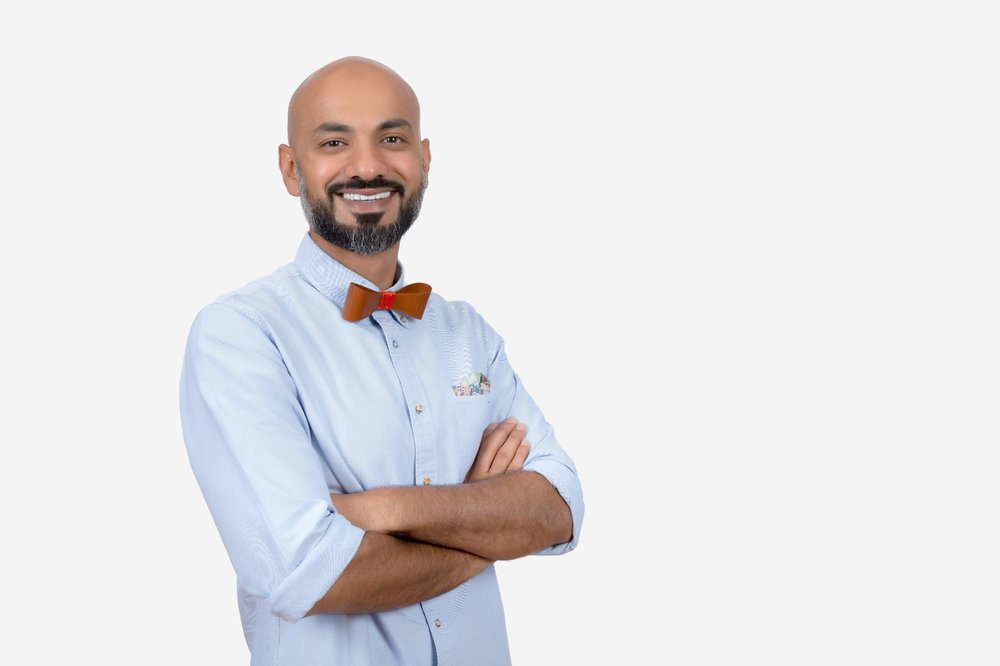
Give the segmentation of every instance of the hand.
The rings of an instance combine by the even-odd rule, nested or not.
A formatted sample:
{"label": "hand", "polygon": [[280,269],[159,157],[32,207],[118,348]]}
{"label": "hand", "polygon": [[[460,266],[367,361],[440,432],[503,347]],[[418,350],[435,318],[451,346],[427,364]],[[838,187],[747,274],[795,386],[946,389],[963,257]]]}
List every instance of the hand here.
{"label": "hand", "polygon": [[464,481],[469,482],[480,480],[514,471],[520,470],[527,457],[530,447],[529,443],[524,439],[527,429],[526,424],[519,423],[513,416],[498,424],[491,423],[484,431],[476,457]]}

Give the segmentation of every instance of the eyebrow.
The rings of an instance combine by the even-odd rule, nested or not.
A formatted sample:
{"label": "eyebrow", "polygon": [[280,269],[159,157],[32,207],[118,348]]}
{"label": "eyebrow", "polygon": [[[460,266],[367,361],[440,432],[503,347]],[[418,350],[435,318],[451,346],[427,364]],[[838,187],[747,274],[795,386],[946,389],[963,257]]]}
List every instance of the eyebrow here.
{"label": "eyebrow", "polygon": [[[316,135],[327,133],[350,133],[354,131],[350,126],[340,123],[328,122],[321,124],[315,128],[313,134]],[[383,131],[388,129],[405,128],[412,129],[412,124],[404,118],[392,118],[382,122],[376,127],[376,131]]]}
{"label": "eyebrow", "polygon": [[350,127],[346,125],[338,123],[323,123],[315,128],[313,134],[334,133],[348,133],[352,131]]}
{"label": "eyebrow", "polygon": [[388,129],[392,129],[404,127],[412,130],[412,126],[410,122],[403,118],[392,118],[381,123],[376,129],[380,131]]}

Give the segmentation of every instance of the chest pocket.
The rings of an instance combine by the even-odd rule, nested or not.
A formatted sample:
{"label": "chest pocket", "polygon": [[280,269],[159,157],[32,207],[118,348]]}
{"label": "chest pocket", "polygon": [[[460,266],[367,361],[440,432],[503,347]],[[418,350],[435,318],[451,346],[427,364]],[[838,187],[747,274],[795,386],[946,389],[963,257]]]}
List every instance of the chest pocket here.
{"label": "chest pocket", "polygon": [[460,459],[459,468],[467,471],[471,465],[479,448],[483,432],[488,424],[492,421],[492,406],[491,395],[484,395],[454,396],[450,400],[456,421],[459,440]]}

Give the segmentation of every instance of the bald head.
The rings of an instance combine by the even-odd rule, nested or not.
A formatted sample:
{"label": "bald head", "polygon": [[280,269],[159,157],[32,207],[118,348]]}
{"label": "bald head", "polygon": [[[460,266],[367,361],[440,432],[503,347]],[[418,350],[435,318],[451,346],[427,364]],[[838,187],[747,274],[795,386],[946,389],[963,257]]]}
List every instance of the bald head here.
{"label": "bald head", "polygon": [[393,70],[379,62],[358,56],[350,56],[333,61],[309,75],[297,88],[291,96],[288,107],[288,142],[294,148],[303,137],[303,131],[307,135],[329,119],[320,117],[331,108],[341,108],[347,111],[356,111],[362,105],[374,106],[389,104],[395,105],[403,114],[402,119],[410,123],[416,135],[420,136],[419,124],[420,112],[418,100],[412,88]]}

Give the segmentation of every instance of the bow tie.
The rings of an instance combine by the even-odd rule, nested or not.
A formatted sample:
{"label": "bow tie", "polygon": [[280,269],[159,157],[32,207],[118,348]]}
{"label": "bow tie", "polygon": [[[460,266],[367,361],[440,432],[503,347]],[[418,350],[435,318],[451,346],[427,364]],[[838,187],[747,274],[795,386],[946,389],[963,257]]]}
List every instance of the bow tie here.
{"label": "bow tie", "polygon": [[414,283],[401,288],[397,291],[376,291],[352,282],[349,287],[342,314],[347,321],[358,321],[367,317],[377,310],[393,309],[419,320],[422,316],[431,291],[431,286],[425,283]]}

